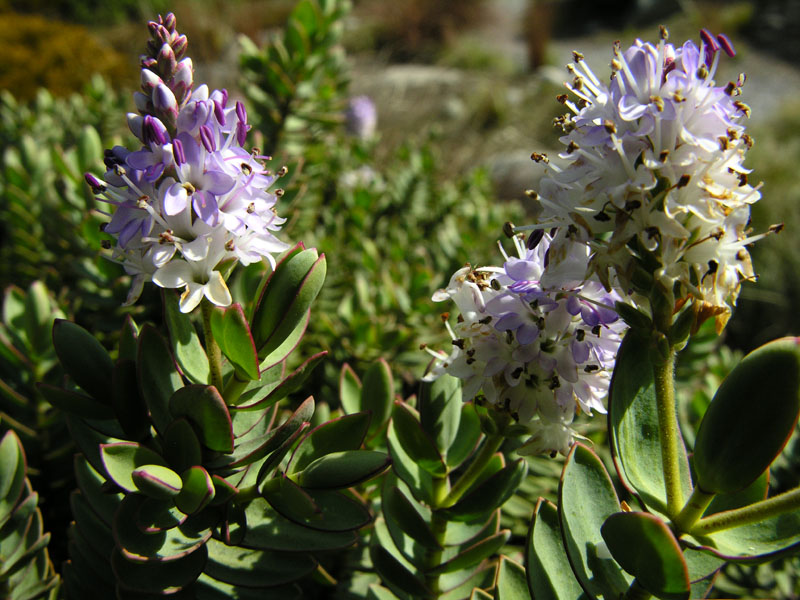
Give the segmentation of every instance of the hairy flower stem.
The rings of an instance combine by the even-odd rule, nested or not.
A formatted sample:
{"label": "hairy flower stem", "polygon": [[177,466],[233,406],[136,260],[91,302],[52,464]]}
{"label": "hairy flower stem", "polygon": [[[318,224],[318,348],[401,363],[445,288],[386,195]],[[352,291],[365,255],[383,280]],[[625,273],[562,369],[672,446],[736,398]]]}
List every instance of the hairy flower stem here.
{"label": "hairy flower stem", "polygon": [[210,370],[211,380],[210,382],[221,394],[223,389],[222,362],[222,355],[219,347],[215,340],[211,327],[211,316],[213,308],[213,304],[204,297],[201,303],[202,318],[206,353],[208,357]]}
{"label": "hairy flower stem", "polygon": [[664,361],[653,365],[658,415],[663,472],[667,499],[667,510],[670,517],[675,518],[680,512],[683,505],[683,497],[680,478],[679,459],[679,450],[680,437],[678,429],[673,373],[675,353],[670,349],[668,357]]}
{"label": "hairy flower stem", "polygon": [[698,521],[713,499],[716,495],[702,491],[699,487],[695,487],[690,498],[680,512],[674,519],[674,523],[679,533],[689,532],[693,525]]}
{"label": "hairy flower stem", "polygon": [[699,520],[688,532],[693,535],[703,535],[748,524],[757,523],[771,517],[797,510],[800,506],[800,487],[765,500],[754,503],[742,508],[721,512]]}

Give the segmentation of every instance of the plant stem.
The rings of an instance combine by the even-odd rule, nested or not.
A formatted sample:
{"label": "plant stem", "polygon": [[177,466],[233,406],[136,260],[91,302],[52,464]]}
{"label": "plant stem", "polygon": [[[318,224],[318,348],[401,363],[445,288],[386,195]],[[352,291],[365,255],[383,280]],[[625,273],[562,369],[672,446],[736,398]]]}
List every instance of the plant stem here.
{"label": "plant stem", "polygon": [[674,519],[679,513],[683,504],[683,496],[680,478],[679,459],[679,436],[673,378],[675,353],[670,349],[668,357],[662,362],[654,363],[653,367],[657,404],[663,472],[667,499],[667,511],[670,517]]}
{"label": "plant stem", "polygon": [[630,586],[623,597],[623,600],[647,600],[652,597],[652,594],[641,586],[638,579],[634,579]]}
{"label": "plant stem", "polygon": [[222,393],[224,399],[227,405],[236,405],[239,398],[251,381],[243,381],[237,378],[235,372],[229,379]]}
{"label": "plant stem", "polygon": [[[448,476],[433,479],[433,502],[431,520],[431,532],[439,544],[439,548],[427,552],[424,563],[424,569],[426,572],[440,565],[442,558],[447,525],[447,520],[439,511],[446,500],[448,496]],[[438,598],[441,593],[439,580],[440,578],[440,573],[433,574],[429,573],[426,576],[426,584],[432,593],[432,598]]]}
{"label": "plant stem", "polygon": [[693,491],[691,496],[681,511],[673,521],[678,531],[678,534],[688,532],[691,528],[700,518],[715,496],[715,494],[703,492],[698,486]]}
{"label": "plant stem", "polygon": [[208,355],[211,379],[211,385],[214,385],[221,394],[223,388],[222,365],[222,357],[220,349],[214,338],[210,323],[213,306],[206,298],[202,298],[201,307],[206,354]]}
{"label": "plant stem", "polygon": [[440,507],[447,508],[454,505],[477,479],[493,456],[501,446],[505,438],[502,434],[496,434],[490,437],[487,437],[478,454],[450,491]]}
{"label": "plant stem", "polygon": [[760,522],[768,518],[800,509],[800,487],[765,500],[754,503],[742,508],[721,512],[699,520],[688,532],[693,535],[703,535],[748,524]]}

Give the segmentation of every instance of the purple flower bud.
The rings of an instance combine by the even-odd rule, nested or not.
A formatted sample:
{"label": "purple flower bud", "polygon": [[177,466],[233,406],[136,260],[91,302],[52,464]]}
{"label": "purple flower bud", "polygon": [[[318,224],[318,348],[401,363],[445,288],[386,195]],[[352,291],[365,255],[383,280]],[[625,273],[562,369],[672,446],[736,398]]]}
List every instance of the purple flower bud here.
{"label": "purple flower bud", "polygon": [[89,173],[85,173],[84,177],[87,184],[91,187],[94,194],[98,194],[104,192],[106,188],[105,184],[96,178],[93,174]]}
{"label": "purple flower bud", "polygon": [[176,16],[172,13],[168,13],[163,19],[159,19],[160,21],[167,30],[171,32],[176,32]]}
{"label": "purple flower bud", "polygon": [[219,102],[215,101],[213,103],[214,109],[214,113],[217,120],[221,126],[225,126],[226,120],[223,108]]}
{"label": "purple flower bud", "polygon": [[728,36],[722,33],[717,36],[720,46],[726,54],[730,57],[734,57],[736,53],[732,43]]}
{"label": "purple flower bud", "polygon": [[243,103],[237,100],[235,110],[240,123],[247,124],[247,116],[246,109]]}
{"label": "purple flower bud", "polygon": [[171,33],[162,25],[152,22],[150,23],[156,26],[150,28],[151,34],[155,40],[160,44],[169,43],[172,37]]}
{"label": "purple flower bud", "polygon": [[141,74],[141,78],[142,90],[146,92],[146,93],[150,93],[154,88],[160,84],[163,84],[163,80],[153,71],[149,69],[142,69]]}
{"label": "purple flower bud", "polygon": [[248,126],[241,121],[237,123],[236,132],[236,136],[238,144],[243,147],[245,145],[248,127]]}
{"label": "purple flower bud", "polygon": [[159,70],[164,78],[171,78],[175,73],[177,67],[177,63],[174,51],[168,44],[163,44],[160,50],[157,58]]}
{"label": "purple flower bud", "polygon": [[715,52],[719,50],[719,45],[713,35],[709,30],[704,28],[700,31],[701,38],[704,44],[712,49],[712,52]]}
{"label": "purple flower bud", "polygon": [[158,112],[167,115],[177,117],[178,111],[177,101],[173,93],[169,88],[169,87],[162,83],[154,88],[152,98],[153,105]]}
{"label": "purple flower bud", "polygon": [[207,152],[211,153],[216,151],[216,145],[211,128],[206,125],[201,125],[199,129],[200,135],[201,140],[203,145]]}
{"label": "purple flower bud", "polygon": [[144,120],[142,116],[135,113],[127,113],[126,117],[128,126],[131,131],[140,141],[144,141],[143,136],[143,124]]}
{"label": "purple flower bud", "polygon": [[137,109],[140,113],[146,113],[150,112],[151,104],[150,100],[150,96],[144,94],[140,92],[135,92],[133,95],[134,102]]}
{"label": "purple flower bud", "polygon": [[183,165],[186,161],[185,155],[182,143],[178,139],[174,139],[172,143],[173,145],[173,155],[177,166]]}
{"label": "purple flower bud", "polygon": [[178,35],[173,41],[171,45],[174,53],[177,59],[179,60],[183,58],[185,54],[188,45],[188,41],[186,35]]}
{"label": "purple flower bud", "polygon": [[148,115],[144,119],[144,135],[147,142],[154,143],[160,146],[162,146],[167,143],[169,139],[169,135],[167,130],[163,123],[157,118]]}
{"label": "purple flower bud", "polygon": [[146,69],[155,70],[157,67],[157,61],[155,58],[148,56],[142,56],[140,63],[142,69]]}
{"label": "purple flower bud", "polygon": [[223,109],[227,106],[228,98],[228,94],[227,90],[223,88],[220,92],[222,96],[221,105]]}
{"label": "purple flower bud", "polygon": [[174,81],[176,84],[181,83],[185,85],[187,90],[193,86],[193,63],[191,59],[187,57],[178,62],[176,68],[174,75]]}

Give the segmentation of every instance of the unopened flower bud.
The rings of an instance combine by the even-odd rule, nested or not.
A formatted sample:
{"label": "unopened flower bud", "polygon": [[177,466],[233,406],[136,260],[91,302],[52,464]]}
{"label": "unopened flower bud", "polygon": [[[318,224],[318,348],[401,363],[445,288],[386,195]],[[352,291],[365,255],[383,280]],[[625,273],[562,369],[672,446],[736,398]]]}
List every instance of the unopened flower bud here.
{"label": "unopened flower bud", "polygon": [[186,89],[190,89],[193,84],[193,61],[188,57],[181,60],[177,64],[174,75],[174,81],[177,85],[179,83],[184,85]]}
{"label": "unopened flower bud", "polygon": [[138,111],[143,114],[149,113],[152,107],[152,104],[150,100],[150,96],[144,94],[140,92],[134,92],[133,97],[134,103]]}
{"label": "unopened flower bud", "polygon": [[106,185],[98,179],[91,173],[85,173],[84,177],[87,183],[91,188],[93,193],[97,194],[101,193],[106,190]]}
{"label": "unopened flower bud", "polygon": [[154,143],[160,146],[162,146],[169,141],[169,135],[167,130],[163,123],[158,118],[147,115],[144,119],[144,125],[143,134],[147,142]]}
{"label": "unopened flower bud", "polygon": [[142,90],[147,93],[150,93],[154,88],[163,83],[161,77],[153,71],[149,69],[141,69],[141,78]]}
{"label": "unopened flower bud", "polygon": [[157,58],[159,70],[163,78],[168,79],[173,77],[177,68],[177,61],[173,49],[166,43],[162,45]]}
{"label": "unopened flower bud", "polygon": [[173,149],[173,154],[176,164],[179,166],[186,162],[184,150],[181,142],[177,139],[172,141]]}
{"label": "unopened flower bud", "polygon": [[167,30],[172,33],[176,31],[176,19],[175,14],[170,12],[164,17],[159,19],[160,21]]}
{"label": "unopened flower bud", "polygon": [[174,122],[177,117],[178,111],[177,101],[172,91],[165,84],[160,84],[153,89],[152,101],[155,109],[159,115],[167,116],[170,122]]}
{"label": "unopened flower bud", "polygon": [[186,35],[178,35],[172,42],[171,46],[175,55],[177,60],[181,60],[184,56],[186,52],[188,45],[188,41]]}
{"label": "unopened flower bud", "polygon": [[143,134],[143,127],[144,119],[142,116],[135,113],[127,113],[126,117],[128,126],[133,135],[139,139],[140,141],[144,141]]}

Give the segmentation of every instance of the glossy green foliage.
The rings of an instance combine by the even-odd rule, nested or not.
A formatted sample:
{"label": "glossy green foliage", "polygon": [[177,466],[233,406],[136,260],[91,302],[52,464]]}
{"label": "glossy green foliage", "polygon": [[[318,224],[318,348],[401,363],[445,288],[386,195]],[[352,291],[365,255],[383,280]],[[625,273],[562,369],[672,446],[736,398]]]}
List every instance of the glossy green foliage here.
{"label": "glossy green foliage", "polygon": [[343,20],[349,9],[349,0],[300,0],[292,11],[282,32],[274,34],[263,49],[259,49],[250,39],[243,38],[240,59],[240,64],[244,77],[243,87],[255,118],[255,126],[264,133],[268,145],[265,149],[268,154],[274,154],[279,150],[296,154],[312,139],[335,126],[347,82],[344,57],[338,46],[343,29]]}
{"label": "glossy green foliage", "polygon": [[687,600],[690,594],[690,583],[688,567],[684,559],[680,545],[667,524],[654,515],[642,512],[620,512],[612,515],[606,520],[601,528],[601,533],[612,556],[626,571],[634,576],[640,586],[658,598],[666,600]]}
{"label": "glossy green foliage", "polygon": [[27,466],[21,442],[13,431],[7,431],[0,441],[0,557],[0,593],[9,600],[32,600],[36,598],[54,599],[59,581],[47,552],[51,533],[44,533],[42,515],[37,505],[39,496],[32,490],[26,472]]}
{"label": "glossy green foliage", "polygon": [[607,518],[621,510],[615,490],[606,470],[599,458],[587,447],[577,443],[572,448],[567,458],[560,483],[558,509],[564,546],[571,566],[580,585],[590,597],[604,596],[615,597],[625,593],[632,579],[603,549],[605,543],[601,535],[601,527]]}
{"label": "glossy green foliage", "polygon": [[[473,405],[461,402],[460,381],[449,377],[433,383],[423,383],[416,409],[408,402],[396,401],[387,435],[392,464],[391,474],[385,477],[381,495],[382,520],[377,520],[370,546],[370,558],[384,585],[399,598],[426,596],[435,590],[439,598],[462,598],[471,596],[474,588],[489,590],[494,587],[496,576],[500,573],[495,597],[513,598],[519,584],[527,592],[524,571],[520,579],[518,570],[505,571],[503,565],[498,572],[498,556],[507,545],[512,532],[499,526],[501,507],[516,490],[528,469],[524,460],[507,461],[502,453],[493,451],[489,441],[481,440],[480,427]],[[358,393],[358,380],[349,369],[343,370],[341,395],[345,403],[353,403]],[[477,460],[472,452],[481,441],[485,447]],[[454,488],[458,488],[457,496],[449,497]],[[480,462],[471,466],[470,457]],[[374,594],[387,594],[382,588]]]}
{"label": "glossy green foliage", "polygon": [[[769,343],[748,354],[721,384],[708,408],[697,433],[693,460],[699,488],[712,493],[731,493],[747,487],[765,471],[780,452],[795,428],[800,412],[800,349],[797,338],[783,338]],[[759,398],[757,410],[753,405],[753,398]]]}

